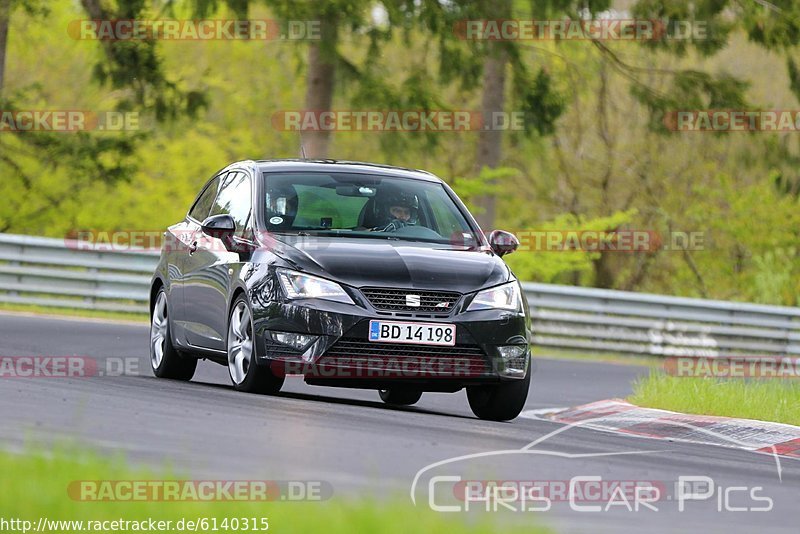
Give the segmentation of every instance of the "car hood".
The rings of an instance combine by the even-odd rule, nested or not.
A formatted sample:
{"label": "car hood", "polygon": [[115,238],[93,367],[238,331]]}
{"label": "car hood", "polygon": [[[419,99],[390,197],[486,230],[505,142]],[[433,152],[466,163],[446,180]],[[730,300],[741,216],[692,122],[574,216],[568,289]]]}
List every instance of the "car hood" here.
{"label": "car hood", "polygon": [[281,243],[286,245],[272,248],[274,252],[299,268],[356,287],[376,286],[421,289],[446,289],[465,293],[500,284],[510,280],[510,271],[502,259],[490,252],[461,249],[450,246],[415,242],[344,238],[322,239],[299,238],[292,236],[281,236]]}

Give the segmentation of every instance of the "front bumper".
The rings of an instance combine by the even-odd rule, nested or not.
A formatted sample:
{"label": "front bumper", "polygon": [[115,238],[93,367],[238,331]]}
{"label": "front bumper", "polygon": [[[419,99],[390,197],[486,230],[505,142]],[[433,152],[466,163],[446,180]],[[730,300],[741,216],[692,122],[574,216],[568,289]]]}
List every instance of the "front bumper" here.
{"label": "front bumper", "polygon": [[[355,305],[320,300],[308,301],[297,300],[282,302],[273,301],[253,307],[254,335],[259,364],[271,365],[276,374],[303,375],[309,384],[378,389],[387,389],[401,385],[431,391],[455,391],[469,385],[498,383],[502,381],[523,379],[530,369],[530,348],[527,340],[529,321],[524,313],[490,310],[467,312],[456,310],[449,314],[379,312],[362,301]],[[439,323],[456,325],[456,343],[454,347],[369,342],[368,337],[369,321],[374,319],[388,321]],[[314,339],[309,345],[296,349],[276,341],[274,332],[290,332],[314,335]],[[500,347],[519,347],[511,350],[507,349],[501,354]]]}

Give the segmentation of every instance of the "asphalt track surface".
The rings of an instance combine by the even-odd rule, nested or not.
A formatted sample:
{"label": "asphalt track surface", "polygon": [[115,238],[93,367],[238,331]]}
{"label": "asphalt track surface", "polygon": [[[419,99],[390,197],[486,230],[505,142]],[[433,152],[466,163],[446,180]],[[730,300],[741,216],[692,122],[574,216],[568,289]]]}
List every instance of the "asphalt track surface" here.
{"label": "asphalt track surface", "polygon": [[[323,480],[333,485],[333,499],[387,496],[408,504],[409,526],[413,526],[412,482],[421,469],[415,492],[417,507],[428,507],[429,483],[432,476],[460,476],[464,479],[566,481],[578,476],[599,476],[606,481],[646,481],[663,483],[666,490],[653,511],[642,505],[637,513],[622,505],[604,510],[608,501],[573,503],[577,505],[601,505],[601,512],[575,511],[568,502],[554,501],[547,512],[474,510],[484,503],[473,503],[472,515],[492,514],[498,521],[543,523],[560,532],[800,532],[800,461],[781,459],[780,478],[775,457],[727,448],[644,439],[572,427],[543,440],[525,454],[504,453],[472,457],[424,470],[428,465],[455,457],[503,450],[516,451],[564,426],[557,423],[521,418],[509,423],[484,422],[472,417],[463,391],[456,394],[425,394],[415,407],[399,409],[382,405],[375,391],[311,387],[296,378],[288,378],[281,395],[271,397],[236,393],[230,386],[226,367],[202,361],[191,383],[154,379],[148,364],[148,326],[142,325],[0,314],[0,356],[86,356],[97,359],[102,370],[106,360],[138,362],[138,371],[129,375],[82,378],[0,378],[0,447],[18,452],[34,444],[72,441],[102,452],[123,452],[133,463],[161,467],[167,462],[188,478],[212,479]],[[526,410],[568,406],[629,394],[632,379],[649,371],[643,367],[582,361],[537,360]],[[673,486],[681,476],[708,476],[715,484],[713,497],[702,501],[686,501],[682,512]],[[436,484],[433,491],[435,503],[446,503],[450,486]],[[754,497],[771,498],[771,511],[729,511],[731,507],[750,508],[770,506]]]}

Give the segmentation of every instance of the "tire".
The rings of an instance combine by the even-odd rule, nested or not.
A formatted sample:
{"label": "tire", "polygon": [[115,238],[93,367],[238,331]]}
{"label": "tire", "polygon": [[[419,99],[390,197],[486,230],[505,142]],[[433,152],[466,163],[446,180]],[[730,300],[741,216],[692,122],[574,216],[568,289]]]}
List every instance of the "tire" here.
{"label": "tire", "polygon": [[252,313],[247,299],[242,295],[235,300],[228,319],[227,349],[229,374],[233,385],[236,390],[250,393],[274,394],[280,391],[285,378],[274,376],[269,365],[257,365],[253,334]]}
{"label": "tire", "polygon": [[390,405],[405,406],[412,405],[419,401],[422,395],[422,392],[418,390],[402,390],[393,389],[389,390],[379,390],[379,396],[383,402]]}
{"label": "tire", "polygon": [[156,377],[188,381],[193,377],[197,364],[197,358],[185,356],[176,349],[172,343],[166,292],[162,286],[157,294],[151,316],[150,347],[150,358],[151,368]]}
{"label": "tire", "polygon": [[475,416],[483,420],[500,421],[506,421],[514,419],[521,413],[527,398],[530,385],[531,370],[530,367],[524,379],[507,382],[494,386],[473,386],[467,387],[467,394],[469,405]]}

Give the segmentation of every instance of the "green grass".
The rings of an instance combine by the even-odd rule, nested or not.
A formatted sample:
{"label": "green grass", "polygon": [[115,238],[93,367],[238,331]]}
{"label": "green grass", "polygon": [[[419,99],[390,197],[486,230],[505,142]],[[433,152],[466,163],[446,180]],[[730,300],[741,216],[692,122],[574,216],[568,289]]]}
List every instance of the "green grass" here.
{"label": "green grass", "polygon": [[39,315],[54,315],[72,317],[81,317],[139,322],[149,323],[149,316],[145,313],[133,313],[83,309],[64,307],[54,307],[34,305],[9,303],[0,303],[0,311],[31,313]]}
{"label": "green grass", "polygon": [[663,363],[663,358],[659,357],[632,355],[622,354],[610,352],[592,351],[578,351],[557,349],[549,347],[532,346],[532,358],[547,359],[574,360],[579,361],[592,361],[654,367],[660,367]]}
{"label": "green grass", "polygon": [[[186,479],[128,467],[121,458],[110,459],[79,451],[63,450],[50,454],[33,454],[17,455],[0,452],[0,518],[15,518],[32,521],[35,529],[40,516],[52,520],[78,520],[89,521],[154,519],[173,521],[173,525],[181,519],[217,518],[219,524],[226,518],[268,518],[269,532],[369,533],[446,532],[489,533],[497,531],[499,526],[490,522],[496,518],[490,514],[475,522],[475,517],[449,513],[437,513],[430,510],[424,498],[415,508],[407,496],[383,499],[381,495],[360,501],[337,495],[335,486],[332,498],[322,502],[253,502],[237,501],[195,502],[115,501],[105,502],[73,500],[68,494],[69,483],[75,481]],[[544,533],[548,531],[530,525],[530,519],[526,518],[525,532]],[[523,531],[504,525],[502,531]],[[73,532],[68,527],[59,532]]]}
{"label": "green grass", "polygon": [[694,414],[712,415],[761,420],[800,425],[800,382],[790,379],[767,379],[757,380],[681,377],[671,376],[661,372],[655,372],[638,380],[633,385],[633,394],[627,399],[632,403],[640,406]]}

